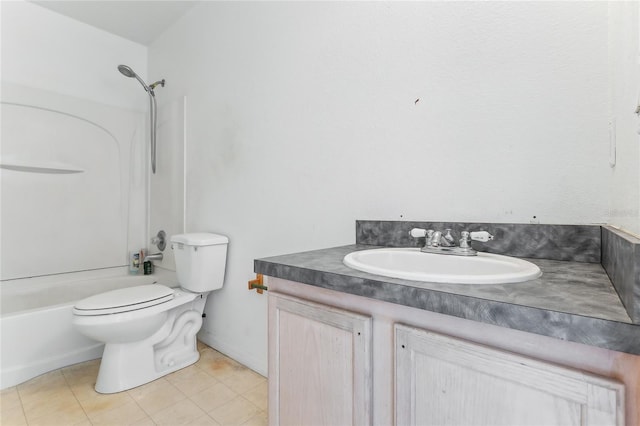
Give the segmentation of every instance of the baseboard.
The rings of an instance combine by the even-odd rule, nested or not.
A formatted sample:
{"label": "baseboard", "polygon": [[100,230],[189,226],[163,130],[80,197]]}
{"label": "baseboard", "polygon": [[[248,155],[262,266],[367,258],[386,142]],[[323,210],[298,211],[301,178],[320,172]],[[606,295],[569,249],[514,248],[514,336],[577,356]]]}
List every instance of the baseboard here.
{"label": "baseboard", "polygon": [[249,355],[235,345],[205,330],[201,330],[198,335],[198,339],[209,346],[231,358],[263,376],[267,377],[268,373],[267,360],[266,353],[264,357],[258,358]]}

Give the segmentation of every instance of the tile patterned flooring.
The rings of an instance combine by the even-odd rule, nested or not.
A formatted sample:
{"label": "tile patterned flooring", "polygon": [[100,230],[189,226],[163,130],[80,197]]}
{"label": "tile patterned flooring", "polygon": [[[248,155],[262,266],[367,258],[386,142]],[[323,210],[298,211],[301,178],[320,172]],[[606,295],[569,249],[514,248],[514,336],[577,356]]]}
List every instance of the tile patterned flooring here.
{"label": "tile patterned flooring", "polygon": [[199,342],[200,360],[195,364],[147,384],[127,391],[108,395],[97,394],[93,388],[99,367],[99,360],[85,362],[50,372],[19,385],[2,391],[0,398],[0,426],[41,425],[47,426],[128,425],[267,425],[267,382],[265,378],[231,359]]}

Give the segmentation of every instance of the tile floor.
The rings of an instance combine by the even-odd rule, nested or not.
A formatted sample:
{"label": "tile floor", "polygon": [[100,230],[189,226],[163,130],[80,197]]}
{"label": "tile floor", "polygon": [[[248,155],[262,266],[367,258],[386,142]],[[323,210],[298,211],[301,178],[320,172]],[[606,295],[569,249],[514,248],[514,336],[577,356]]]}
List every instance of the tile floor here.
{"label": "tile floor", "polygon": [[267,382],[265,378],[227,357],[199,342],[200,360],[195,364],[150,383],[128,391],[107,395],[97,394],[93,388],[99,367],[99,360],[85,362],[47,373],[17,386],[2,391],[0,398],[0,422],[1,426],[40,425],[51,426],[126,425],[267,425]]}

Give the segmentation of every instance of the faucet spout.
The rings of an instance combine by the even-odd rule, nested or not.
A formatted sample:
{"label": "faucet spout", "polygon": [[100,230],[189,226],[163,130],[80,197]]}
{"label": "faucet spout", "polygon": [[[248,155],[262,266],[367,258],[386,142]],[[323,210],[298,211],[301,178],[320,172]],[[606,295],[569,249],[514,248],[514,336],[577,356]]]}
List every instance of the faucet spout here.
{"label": "faucet spout", "polygon": [[451,247],[455,246],[455,241],[451,234],[451,229],[446,229],[444,233],[440,231],[435,231],[427,241],[426,246],[435,247]]}
{"label": "faucet spout", "polygon": [[159,252],[160,253],[150,254],[145,256],[143,260],[143,262],[148,261],[156,260],[160,261],[163,260],[163,253]]}

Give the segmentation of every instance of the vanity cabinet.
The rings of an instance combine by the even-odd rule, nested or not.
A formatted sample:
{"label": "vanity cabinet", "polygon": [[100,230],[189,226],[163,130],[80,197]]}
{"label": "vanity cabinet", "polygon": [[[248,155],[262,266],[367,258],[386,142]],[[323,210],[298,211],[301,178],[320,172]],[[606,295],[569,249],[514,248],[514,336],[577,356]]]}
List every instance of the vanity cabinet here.
{"label": "vanity cabinet", "polygon": [[282,295],[269,294],[269,425],[371,425],[371,395],[372,391],[371,352],[371,317]]}
{"label": "vanity cabinet", "polygon": [[623,409],[624,387],[619,383],[577,371],[420,329],[395,324],[395,378],[396,398],[395,411],[396,425],[535,425],[557,426],[623,425]]}
{"label": "vanity cabinet", "polygon": [[[471,321],[275,278],[269,277],[269,425],[538,425],[636,425],[639,382],[632,377],[640,371],[638,357]],[[625,424],[625,387],[620,381],[628,383],[629,415]]]}

